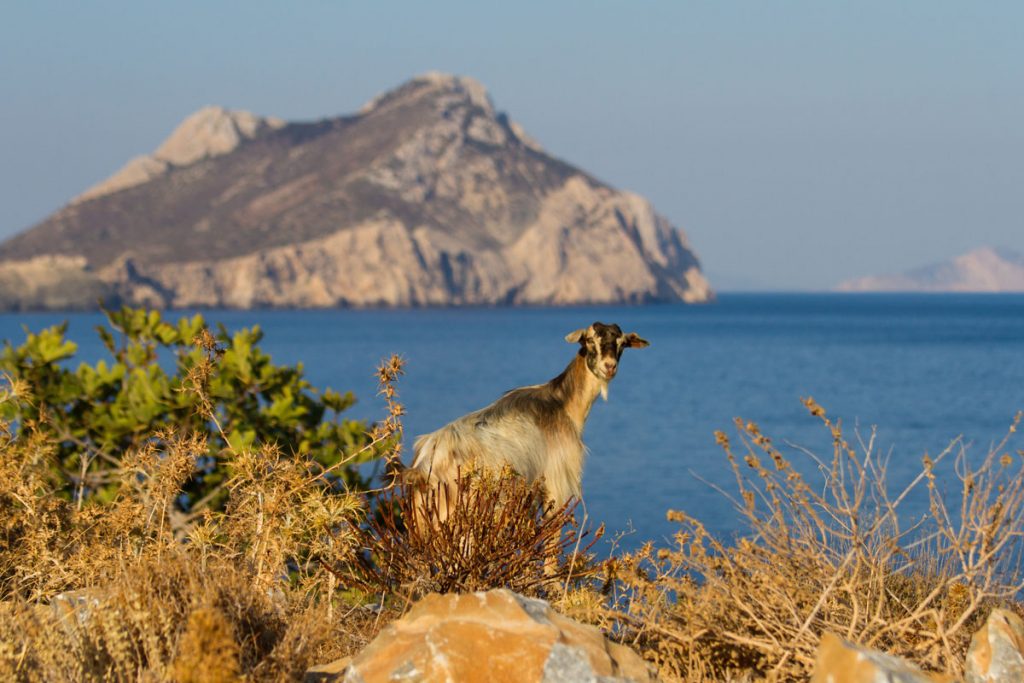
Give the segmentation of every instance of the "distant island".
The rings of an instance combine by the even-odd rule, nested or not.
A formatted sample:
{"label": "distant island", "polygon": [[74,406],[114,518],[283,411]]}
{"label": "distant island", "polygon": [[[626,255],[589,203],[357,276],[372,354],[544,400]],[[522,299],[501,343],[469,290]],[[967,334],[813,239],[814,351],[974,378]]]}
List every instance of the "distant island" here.
{"label": "distant island", "polygon": [[835,289],[846,292],[896,291],[913,292],[1024,292],[1024,257],[1008,249],[989,247],[981,247],[947,261],[911,270],[902,274],[870,276],[850,280],[840,283]]}
{"label": "distant island", "polygon": [[154,153],[136,159],[35,226],[0,245],[0,310],[94,308],[99,301],[156,307],[353,307],[679,302],[706,302],[714,296],[684,233],[658,214],[644,197],[610,187],[581,170],[546,153],[519,125],[495,109],[484,87],[470,79],[431,72],[374,99],[353,115],[296,124],[212,106],[190,115]]}

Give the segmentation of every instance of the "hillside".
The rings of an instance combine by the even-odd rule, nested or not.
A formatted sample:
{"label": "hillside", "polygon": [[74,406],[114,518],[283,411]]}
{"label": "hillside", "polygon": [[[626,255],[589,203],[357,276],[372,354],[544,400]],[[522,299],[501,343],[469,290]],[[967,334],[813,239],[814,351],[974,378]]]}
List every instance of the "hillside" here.
{"label": "hillside", "polygon": [[550,156],[503,113],[496,112],[485,89],[472,79],[428,73],[374,99],[354,115],[296,124],[210,106],[192,115],[152,154],[132,160],[114,176],[83,193],[41,223],[0,245],[0,308],[93,308],[99,300],[163,307],[309,307],[612,303],[663,301],[702,302],[714,297],[685,236],[637,194],[615,190],[571,165]]}
{"label": "hillside", "polygon": [[843,282],[836,288],[840,291],[858,292],[879,291],[955,292],[1024,292],[1024,258],[1009,250],[990,247],[982,247],[941,263],[934,264],[894,275],[868,276]]}

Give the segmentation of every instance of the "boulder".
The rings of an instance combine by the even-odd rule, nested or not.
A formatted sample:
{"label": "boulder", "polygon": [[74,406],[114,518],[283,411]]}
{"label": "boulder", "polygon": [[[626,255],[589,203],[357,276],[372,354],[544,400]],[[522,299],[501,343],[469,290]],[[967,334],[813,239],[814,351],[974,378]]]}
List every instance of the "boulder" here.
{"label": "boulder", "polygon": [[629,648],[609,641],[597,629],[556,614],[545,601],[527,598],[506,589],[468,594],[430,595],[416,604],[406,616],[390,625],[343,669],[321,666],[307,672],[306,680],[370,683],[390,681],[427,682],[431,681],[545,683],[609,683],[623,681],[651,681],[651,676],[645,662]]}
{"label": "boulder", "polygon": [[905,660],[853,644],[831,633],[826,633],[822,638],[818,651],[811,683],[937,683],[950,680],[947,678],[926,673]]}
{"label": "boulder", "polygon": [[985,624],[974,634],[965,662],[965,683],[1007,683],[1024,681],[1024,621],[1014,613],[1003,609],[994,609]]}
{"label": "boulder", "polygon": [[328,683],[332,681],[337,681],[341,679],[352,660],[352,656],[346,656],[328,663],[314,666],[306,670],[303,679],[303,683]]}
{"label": "boulder", "polygon": [[94,588],[61,592],[50,599],[49,607],[52,613],[70,634],[74,628],[85,626],[96,610],[100,607],[105,596],[101,590]]}

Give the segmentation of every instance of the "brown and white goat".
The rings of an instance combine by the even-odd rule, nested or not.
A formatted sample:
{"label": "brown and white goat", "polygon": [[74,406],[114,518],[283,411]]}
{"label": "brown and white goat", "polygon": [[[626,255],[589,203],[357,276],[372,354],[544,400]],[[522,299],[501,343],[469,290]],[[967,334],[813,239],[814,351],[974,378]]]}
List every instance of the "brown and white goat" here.
{"label": "brown and white goat", "polygon": [[598,394],[607,399],[608,384],[616,374],[620,357],[625,348],[644,348],[650,344],[634,333],[624,334],[618,325],[596,322],[588,327],[566,334],[565,341],[580,344],[579,352],[560,375],[544,384],[513,389],[489,406],[461,417],[434,432],[418,437],[414,445],[414,458],[410,474],[433,485],[453,483],[470,465],[496,472],[507,466],[530,482],[543,478],[545,491],[550,501],[559,507],[572,497],[580,497],[585,448],[582,441],[583,425]]}

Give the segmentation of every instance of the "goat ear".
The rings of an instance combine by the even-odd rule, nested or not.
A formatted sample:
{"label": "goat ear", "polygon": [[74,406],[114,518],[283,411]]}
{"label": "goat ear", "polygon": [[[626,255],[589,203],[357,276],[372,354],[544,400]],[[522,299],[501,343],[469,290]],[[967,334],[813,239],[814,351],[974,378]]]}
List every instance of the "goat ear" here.
{"label": "goat ear", "polygon": [[651,345],[648,341],[641,338],[635,333],[629,333],[626,337],[626,347],[633,348],[642,348]]}
{"label": "goat ear", "polygon": [[565,336],[565,340],[569,343],[579,343],[583,338],[586,332],[586,329],[579,329],[570,333]]}

